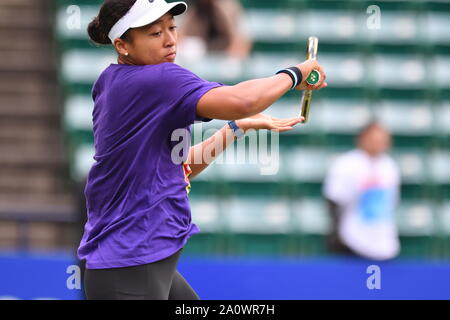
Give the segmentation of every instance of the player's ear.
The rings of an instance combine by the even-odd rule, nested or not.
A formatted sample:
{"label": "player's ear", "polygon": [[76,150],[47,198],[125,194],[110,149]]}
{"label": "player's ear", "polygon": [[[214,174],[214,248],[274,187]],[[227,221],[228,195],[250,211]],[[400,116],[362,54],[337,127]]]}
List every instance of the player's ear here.
{"label": "player's ear", "polygon": [[123,39],[117,38],[114,41],[114,46],[119,55],[127,56],[129,52],[128,51],[128,45]]}

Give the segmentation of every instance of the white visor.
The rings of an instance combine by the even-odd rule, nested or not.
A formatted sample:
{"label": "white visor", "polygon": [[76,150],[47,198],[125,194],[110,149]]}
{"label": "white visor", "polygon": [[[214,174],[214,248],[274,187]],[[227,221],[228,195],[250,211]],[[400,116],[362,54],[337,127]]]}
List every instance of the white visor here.
{"label": "white visor", "polygon": [[135,28],[147,25],[157,20],[169,11],[174,15],[178,15],[184,13],[187,9],[187,4],[184,2],[178,2],[168,3],[164,0],[137,0],[135,4],[131,8],[112,28],[108,35],[108,36],[113,44],[116,38],[120,38],[128,29]]}

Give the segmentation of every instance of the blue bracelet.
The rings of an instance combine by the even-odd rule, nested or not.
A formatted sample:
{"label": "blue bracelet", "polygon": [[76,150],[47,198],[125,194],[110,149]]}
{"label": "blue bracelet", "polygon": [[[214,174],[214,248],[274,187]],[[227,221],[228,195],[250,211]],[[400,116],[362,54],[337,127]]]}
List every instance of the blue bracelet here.
{"label": "blue bracelet", "polygon": [[229,126],[233,131],[234,136],[238,139],[244,136],[245,134],[243,130],[237,126],[236,121],[234,120],[230,121],[228,123]]}

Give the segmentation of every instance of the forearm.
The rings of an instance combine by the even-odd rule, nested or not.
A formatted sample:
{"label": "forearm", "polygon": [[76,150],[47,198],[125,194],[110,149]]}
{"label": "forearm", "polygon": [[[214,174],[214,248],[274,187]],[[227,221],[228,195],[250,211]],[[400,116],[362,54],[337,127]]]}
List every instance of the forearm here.
{"label": "forearm", "polygon": [[243,97],[251,97],[252,103],[243,118],[251,116],[261,112],[268,108],[288,91],[289,91],[292,86],[292,80],[285,72],[271,77],[246,81],[240,83],[232,87],[236,94]]}
{"label": "forearm", "polygon": [[[301,78],[291,76],[285,73],[280,73],[271,77],[251,80],[242,82],[232,86],[222,86],[211,90],[203,95],[200,99],[197,105],[197,115],[206,118],[225,120],[234,120],[246,118],[262,112],[270,106],[287,92],[293,85],[293,78],[297,78],[295,85],[295,90],[317,90],[327,86],[325,81],[326,76],[321,67],[316,60],[308,60],[296,66],[298,70],[294,69],[294,73],[301,72]],[[309,85],[304,79],[311,71],[317,69],[321,76],[321,80],[316,85]]]}
{"label": "forearm", "polygon": [[232,131],[227,124],[208,139],[190,148],[187,161],[192,171],[190,178],[193,178],[201,172],[213,162],[235,139],[234,135]]}
{"label": "forearm", "polygon": [[211,90],[202,96],[197,106],[197,114],[202,117],[214,119],[227,120],[236,120],[246,118],[261,112],[267,108],[288,91],[292,86],[292,79],[286,74],[282,73],[271,77],[251,80],[242,82],[232,86],[224,86]]}

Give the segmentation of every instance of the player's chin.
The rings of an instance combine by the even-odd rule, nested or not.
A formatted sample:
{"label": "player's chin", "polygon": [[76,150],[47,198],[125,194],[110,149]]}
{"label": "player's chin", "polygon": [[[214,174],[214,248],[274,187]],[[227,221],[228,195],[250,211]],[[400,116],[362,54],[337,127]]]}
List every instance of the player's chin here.
{"label": "player's chin", "polygon": [[169,62],[174,63],[176,58],[176,55],[172,55],[164,57],[164,62]]}

